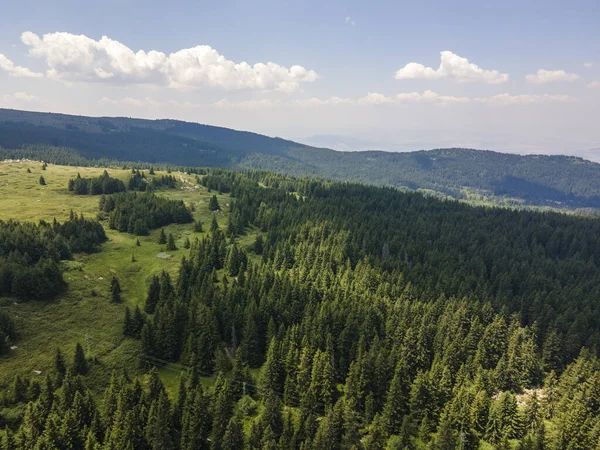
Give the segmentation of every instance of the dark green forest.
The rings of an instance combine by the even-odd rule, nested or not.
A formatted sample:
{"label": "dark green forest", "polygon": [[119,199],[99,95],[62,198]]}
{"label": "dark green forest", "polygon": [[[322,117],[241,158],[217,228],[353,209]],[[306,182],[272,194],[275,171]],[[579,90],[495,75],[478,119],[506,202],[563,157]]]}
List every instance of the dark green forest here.
{"label": "dark green forest", "polygon": [[68,189],[78,195],[94,195],[109,194],[126,191],[125,184],[121,180],[110,177],[106,170],[100,177],[87,178],[83,178],[78,174],[76,178],[69,180]]}
{"label": "dark green forest", "polygon": [[42,297],[51,297],[64,287],[64,283],[59,261],[71,258],[73,253],[97,251],[100,244],[106,240],[106,235],[101,224],[94,220],[89,220],[71,213],[71,219],[61,224],[56,221],[52,224],[41,221],[38,225],[13,221],[7,222],[0,221],[0,296],[13,296],[23,300],[38,299]]}
{"label": "dark green forest", "polygon": [[[203,239],[194,241],[176,276],[157,272],[149,285],[143,308],[127,309],[123,319],[123,336],[139,343],[138,367],[148,374],[146,384],[117,366],[102,395],[94,395],[85,385],[92,364],[79,345],[72,357],[57,351],[54,371],[41,383],[20,377],[0,394],[2,405],[25,405],[22,420],[9,423],[0,435],[0,448],[31,449],[328,449],[600,449],[600,310],[600,221],[563,214],[471,206],[398,190],[249,171],[244,173],[215,169],[197,176],[207,188],[232,194],[226,228],[213,227]],[[101,196],[100,207],[112,228],[135,233],[138,221],[148,218],[147,229],[173,221],[189,222],[183,202],[170,202],[153,194],[130,192]],[[181,379],[177,395],[168,395],[155,368],[175,372]],[[259,232],[252,244],[239,243],[250,230]],[[0,331],[11,326],[9,320],[0,318]],[[208,387],[201,382],[209,376],[215,382]]]}
{"label": "dark green forest", "polygon": [[150,193],[139,194],[135,192],[129,192],[108,196],[102,196],[99,203],[100,215],[108,217],[109,228],[124,232],[128,232],[139,236],[147,235],[149,231],[171,223],[185,224],[193,221],[191,214],[182,201],[167,200]]}
{"label": "dark green forest", "polygon": [[600,207],[600,165],[577,157],[535,155],[525,156],[504,154],[496,152],[456,148],[404,153],[373,151],[341,152],[303,145],[292,141],[207,125],[170,120],[149,120],[105,117],[99,118],[0,109],[0,150],[1,158],[31,158],[59,164],[102,165],[135,162],[139,168],[163,165],[182,167],[198,166],[243,169],[260,169],[301,176],[311,176],[329,180],[346,181],[408,189],[423,189],[460,199],[473,198],[515,206],[529,205],[568,209]]}

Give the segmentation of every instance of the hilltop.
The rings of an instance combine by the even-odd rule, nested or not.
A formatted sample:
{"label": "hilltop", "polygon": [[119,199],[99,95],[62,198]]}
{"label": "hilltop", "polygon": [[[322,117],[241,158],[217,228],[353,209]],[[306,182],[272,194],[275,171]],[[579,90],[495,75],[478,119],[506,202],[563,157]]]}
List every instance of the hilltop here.
{"label": "hilltop", "polygon": [[29,149],[27,156],[43,155],[43,150],[52,147],[69,148],[85,160],[133,161],[180,166],[199,166],[235,169],[259,169],[294,175],[311,176],[340,181],[351,181],[383,186],[429,191],[458,199],[512,206],[546,206],[559,209],[600,208],[600,164],[572,156],[518,155],[479,150],[456,148],[400,153],[377,151],[342,152],[300,144],[289,140],[225,128],[174,120],[149,120],[118,117],[90,117],[0,109],[0,147],[7,149]]}

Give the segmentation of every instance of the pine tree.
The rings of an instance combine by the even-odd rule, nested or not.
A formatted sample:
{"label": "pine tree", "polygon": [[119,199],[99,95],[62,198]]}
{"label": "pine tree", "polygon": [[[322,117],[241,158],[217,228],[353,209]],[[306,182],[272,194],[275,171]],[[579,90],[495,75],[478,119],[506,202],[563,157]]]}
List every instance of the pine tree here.
{"label": "pine tree", "polygon": [[65,361],[63,356],[58,346],[56,349],[54,365],[57,376],[57,381],[59,385],[62,384],[62,381],[66,373],[67,369]]}
{"label": "pine tree", "polygon": [[161,292],[160,280],[158,276],[154,275],[151,283],[149,287],[144,309],[146,313],[150,314],[154,314],[157,305],[160,299],[160,290]]}
{"label": "pine tree", "polygon": [[86,375],[88,372],[88,366],[86,358],[84,353],[83,348],[80,343],[77,342],[74,354],[72,368],[74,374],[79,375]]}
{"label": "pine tree", "polygon": [[207,441],[210,428],[210,419],[208,403],[202,390],[201,384],[198,384],[194,390],[188,391],[183,412],[182,419],[180,445],[181,450],[194,450],[200,448],[208,448]]}
{"label": "pine tree", "polygon": [[234,415],[229,421],[223,439],[222,450],[236,450],[244,448],[244,437],[243,427],[242,423],[238,417]]}
{"label": "pine tree", "polygon": [[85,450],[95,450],[98,448],[99,444],[96,437],[94,433],[90,430],[87,434],[87,435],[85,443]]}
{"label": "pine tree", "polygon": [[132,336],[136,338],[140,338],[142,329],[145,324],[145,318],[137,304],[132,318]]}
{"label": "pine tree", "polygon": [[220,206],[216,195],[213,195],[210,200],[208,206],[210,211],[215,211],[220,210]]}
{"label": "pine tree", "polygon": [[455,450],[457,447],[458,441],[456,433],[453,429],[449,411],[446,409],[442,414],[438,428],[437,433],[435,440],[435,450]]}
{"label": "pine tree", "polygon": [[189,237],[186,237],[186,238],[184,242],[184,248],[186,249],[190,249],[191,245],[191,243]]}
{"label": "pine tree", "polygon": [[220,389],[215,388],[216,399],[214,405],[214,412],[212,425],[211,442],[211,448],[214,450],[220,450],[225,432],[233,411],[233,406],[231,393],[228,382],[223,381],[222,386]]}
{"label": "pine tree", "polygon": [[194,232],[200,233],[203,232],[203,228],[202,223],[200,220],[196,220],[194,224]]}
{"label": "pine tree", "polygon": [[47,185],[46,184],[46,182],[43,176],[40,176],[39,180],[39,184],[43,186]]}
{"label": "pine tree", "polygon": [[216,231],[219,229],[219,226],[215,216],[213,216],[210,228],[210,231],[214,233]]}
{"label": "pine tree", "polygon": [[173,235],[170,233],[169,233],[168,237],[167,248],[166,246],[167,251],[173,251],[177,250],[177,247],[175,243]]}
{"label": "pine tree", "polygon": [[120,284],[118,280],[114,275],[111,280],[111,302],[114,303],[120,303],[122,299],[121,298],[120,293],[121,295],[121,289]]}
{"label": "pine tree", "polygon": [[144,435],[149,448],[159,450],[170,450],[173,448],[172,433],[172,429],[170,405],[166,392],[162,389],[159,393],[157,398],[151,402],[151,404],[145,428]]}
{"label": "pine tree", "polygon": [[258,235],[254,243],[253,248],[254,252],[258,255],[262,255],[263,254],[264,246],[264,241],[262,235],[263,234],[258,234]]}
{"label": "pine tree", "polygon": [[133,336],[133,329],[134,327],[132,321],[130,310],[128,306],[126,306],[125,311],[125,315],[123,325],[123,332],[124,336],[130,337]]}
{"label": "pine tree", "polygon": [[163,228],[161,228],[159,237],[158,242],[158,244],[162,245],[167,243],[167,237],[165,233]]}
{"label": "pine tree", "polygon": [[279,345],[276,338],[272,338],[267,353],[265,362],[262,368],[259,382],[259,386],[263,395],[273,391],[280,392],[283,390],[283,367],[279,352]]}
{"label": "pine tree", "polygon": [[386,421],[390,434],[395,434],[399,432],[403,417],[407,413],[408,393],[408,388],[406,381],[408,378],[407,367],[404,360],[400,360],[396,366],[395,372],[387,394],[383,415]]}

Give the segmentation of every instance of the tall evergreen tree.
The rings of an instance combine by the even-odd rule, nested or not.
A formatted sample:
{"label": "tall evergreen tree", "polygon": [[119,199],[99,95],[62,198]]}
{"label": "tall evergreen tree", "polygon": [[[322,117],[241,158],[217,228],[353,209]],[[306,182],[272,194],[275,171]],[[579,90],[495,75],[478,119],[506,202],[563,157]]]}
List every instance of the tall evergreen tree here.
{"label": "tall evergreen tree", "polygon": [[121,289],[119,281],[117,277],[113,276],[111,280],[111,302],[114,303],[119,303],[122,301],[121,296]]}
{"label": "tall evergreen tree", "polygon": [[77,343],[75,349],[73,360],[72,369],[73,373],[77,375],[86,375],[88,372],[88,364],[84,353],[83,348],[80,343]]}

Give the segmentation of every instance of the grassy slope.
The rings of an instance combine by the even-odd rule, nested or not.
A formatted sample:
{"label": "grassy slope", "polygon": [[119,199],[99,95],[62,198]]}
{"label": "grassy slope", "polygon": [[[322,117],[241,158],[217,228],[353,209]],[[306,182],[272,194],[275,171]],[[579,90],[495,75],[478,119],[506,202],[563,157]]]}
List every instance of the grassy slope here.
{"label": "grassy slope", "polygon": [[[170,259],[157,258],[161,246],[157,243],[159,230],[155,230],[150,236],[139,238],[141,246],[135,246],[136,237],[109,229],[105,225],[109,241],[103,245],[101,252],[89,255],[76,255],[73,261],[64,262],[67,269],[64,276],[69,285],[67,291],[52,301],[15,303],[12,299],[0,299],[0,308],[8,311],[15,319],[20,335],[16,344],[18,348],[8,356],[0,359],[0,387],[10,382],[16,374],[36,377],[34,370],[42,370],[42,376],[53,367],[54,350],[59,345],[69,363],[77,341],[83,344],[85,350],[89,346],[89,356],[98,358],[99,364],[93,366],[87,379],[91,388],[97,390],[105,385],[113,368],[125,367],[130,373],[137,371],[137,356],[139,352],[139,341],[122,338],[122,325],[125,306],[143,305],[147,287],[152,276],[165,269],[175,275],[181,258],[189,252],[182,247],[186,236],[191,240],[204,234],[193,232],[193,224],[167,226],[164,231],[173,233],[179,248]],[[68,180],[80,173],[83,177],[100,175],[104,169],[49,165],[44,172],[38,162],[2,162],[0,166],[0,220],[16,219],[23,221],[51,220],[55,217],[60,221],[67,219],[71,209],[88,217],[96,216],[99,196],[76,196],[67,190]],[[212,215],[207,206],[211,193],[201,186],[199,190],[184,190],[179,188],[161,191],[156,194],[195,205],[194,218],[203,221],[205,231],[209,228]],[[124,304],[114,305],[109,303],[109,286],[113,274],[119,278],[123,291]],[[173,370],[164,369],[162,374],[169,389],[175,389],[178,376]],[[108,169],[109,174],[127,181],[130,176],[130,171]],[[218,194],[220,204],[226,213],[230,197]],[[195,186],[195,177],[177,173],[177,178],[183,177]],[[217,215],[220,226],[226,227],[226,215]],[[242,244],[250,242],[254,237],[250,234],[242,238]],[[39,186],[39,176],[44,175],[47,186]],[[92,289],[98,293],[97,298],[91,295]],[[133,254],[138,262],[130,262]],[[26,173],[28,166],[33,173]]]}

